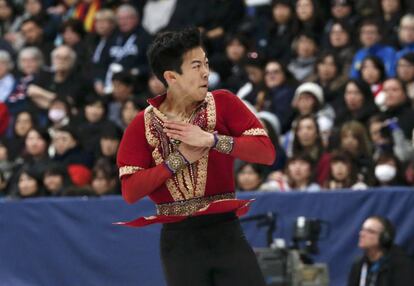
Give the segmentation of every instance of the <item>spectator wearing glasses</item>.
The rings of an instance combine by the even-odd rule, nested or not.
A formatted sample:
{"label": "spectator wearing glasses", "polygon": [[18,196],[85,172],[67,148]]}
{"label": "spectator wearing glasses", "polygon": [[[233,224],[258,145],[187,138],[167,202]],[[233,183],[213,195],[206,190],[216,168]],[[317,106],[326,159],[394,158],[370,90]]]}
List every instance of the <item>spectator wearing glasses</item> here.
{"label": "spectator wearing glasses", "polygon": [[266,96],[264,100],[263,108],[275,114],[281,123],[281,135],[291,128],[291,124],[293,117],[293,109],[291,105],[294,96],[297,83],[296,80],[290,71],[280,61],[272,60],[267,62],[265,69],[265,74],[264,79],[266,90]]}
{"label": "spectator wearing glasses", "polygon": [[352,267],[348,279],[348,286],[392,286],[410,286],[414,280],[413,263],[401,248],[394,244],[395,234],[395,228],[389,219],[381,216],[371,216],[365,220],[359,233],[359,238],[358,247],[364,252],[363,257],[357,260]]}

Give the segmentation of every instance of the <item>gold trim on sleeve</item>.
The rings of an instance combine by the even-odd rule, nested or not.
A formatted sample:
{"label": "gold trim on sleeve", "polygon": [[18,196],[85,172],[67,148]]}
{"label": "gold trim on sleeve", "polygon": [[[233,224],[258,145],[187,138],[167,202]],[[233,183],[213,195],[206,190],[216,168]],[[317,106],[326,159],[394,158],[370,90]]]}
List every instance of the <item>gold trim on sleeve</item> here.
{"label": "gold trim on sleeve", "polygon": [[136,173],[136,172],[145,169],[137,166],[124,166],[119,168],[119,178],[120,178],[125,175],[128,175]]}
{"label": "gold trim on sleeve", "polygon": [[249,129],[243,132],[242,135],[253,136],[268,136],[267,132],[262,128],[251,128],[253,129]]}

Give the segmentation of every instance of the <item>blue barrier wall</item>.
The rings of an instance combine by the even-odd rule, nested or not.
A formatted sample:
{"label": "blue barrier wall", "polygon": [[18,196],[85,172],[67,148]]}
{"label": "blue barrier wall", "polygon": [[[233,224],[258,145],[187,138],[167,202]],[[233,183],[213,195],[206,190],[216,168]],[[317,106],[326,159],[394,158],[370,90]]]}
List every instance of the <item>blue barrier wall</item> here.
{"label": "blue barrier wall", "polygon": [[[58,285],[117,286],[121,285],[164,286],[158,248],[160,226],[156,225],[137,229],[111,225],[112,222],[131,219],[137,216],[153,214],[154,210],[152,203],[145,199],[134,205],[127,205],[119,196],[99,198],[43,198],[20,201],[0,200],[0,285],[14,286],[31,285]],[[397,228],[397,242],[403,245],[410,254],[414,254],[414,189],[394,189],[353,192],[344,191],[320,193],[250,193],[238,194],[243,198],[256,198],[248,215],[253,215],[271,211],[277,213],[277,230],[273,236],[290,239],[293,223],[296,217],[301,215],[321,219],[330,223],[330,233],[319,242],[320,254],[315,257],[316,261],[329,263],[331,285],[344,286],[351,262],[361,253],[356,247],[359,228],[366,217],[373,214],[385,215],[393,221]],[[253,246],[262,247],[266,244],[264,229],[258,229],[255,223],[243,223],[246,235]]]}

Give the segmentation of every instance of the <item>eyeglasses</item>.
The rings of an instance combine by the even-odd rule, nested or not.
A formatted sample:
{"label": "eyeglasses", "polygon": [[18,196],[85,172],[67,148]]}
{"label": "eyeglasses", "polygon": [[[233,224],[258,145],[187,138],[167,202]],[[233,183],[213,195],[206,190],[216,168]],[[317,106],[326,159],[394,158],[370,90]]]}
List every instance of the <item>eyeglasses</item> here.
{"label": "eyeglasses", "polygon": [[366,232],[370,234],[378,234],[382,231],[378,231],[370,228],[361,228],[361,231]]}

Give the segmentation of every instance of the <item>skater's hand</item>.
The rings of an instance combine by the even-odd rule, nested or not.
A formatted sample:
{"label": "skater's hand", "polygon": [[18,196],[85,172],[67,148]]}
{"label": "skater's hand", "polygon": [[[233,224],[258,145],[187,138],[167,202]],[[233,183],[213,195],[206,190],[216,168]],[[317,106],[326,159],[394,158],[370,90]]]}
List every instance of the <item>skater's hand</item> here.
{"label": "skater's hand", "polygon": [[164,131],[170,139],[176,140],[194,147],[200,147],[211,148],[214,144],[214,135],[206,131],[202,130],[199,126],[188,123],[181,122],[175,121],[168,121],[164,123]]}
{"label": "skater's hand", "polygon": [[179,151],[187,160],[190,163],[196,162],[208,153],[210,148],[206,147],[194,147],[182,142],[179,146],[178,149]]}

